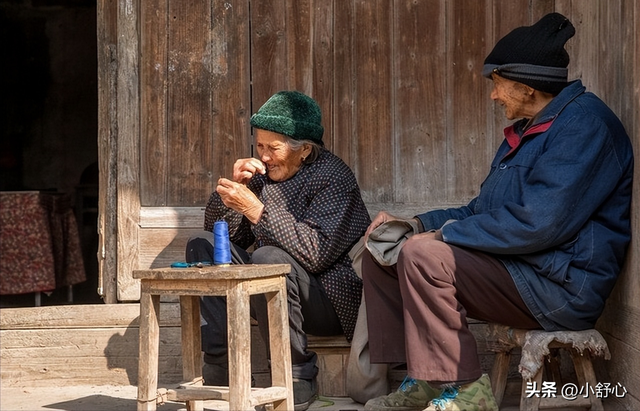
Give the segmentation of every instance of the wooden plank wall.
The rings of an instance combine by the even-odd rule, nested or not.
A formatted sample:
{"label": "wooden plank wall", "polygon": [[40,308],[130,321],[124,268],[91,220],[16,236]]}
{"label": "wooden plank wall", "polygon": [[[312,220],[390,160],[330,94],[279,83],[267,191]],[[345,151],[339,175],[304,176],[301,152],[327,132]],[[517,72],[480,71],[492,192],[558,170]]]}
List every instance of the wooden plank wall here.
{"label": "wooden plank wall", "polygon": [[248,1],[204,1],[140,2],[141,38],[141,149],[140,172],[141,185],[140,198],[143,206],[203,206],[220,175],[227,175],[237,157],[251,155],[248,119],[250,114],[249,30]]}
{"label": "wooden plank wall", "polygon": [[[619,114],[632,137],[637,155],[640,148],[640,28],[640,5],[634,0],[587,1],[569,0],[451,0],[219,0],[155,2],[99,1],[99,23],[101,211],[101,262],[106,283],[118,277],[118,300],[137,300],[138,286],[131,278],[131,268],[165,264],[181,256],[186,238],[201,225],[196,221],[219,176],[229,175],[235,158],[251,155],[249,117],[274,91],[296,88],[315,97],[323,109],[326,145],[354,169],[371,214],[385,208],[406,216],[431,208],[463,204],[475,195],[507,123],[500,107],[489,101],[490,82],[480,76],[482,63],[495,41],[516,26],[532,23],[554,9],[570,17],[578,34],[566,44],[572,58],[569,77],[581,79]],[[627,265],[599,326],[609,340],[615,358],[608,366],[611,382],[621,382],[631,392],[619,401],[629,409],[640,409],[640,357],[637,328],[640,318],[640,235],[634,236]],[[640,233],[638,206],[633,207],[634,234]],[[633,188],[638,198],[640,177]]]}
{"label": "wooden plank wall", "polygon": [[[251,154],[251,138],[248,118],[271,94],[282,89],[299,89],[313,96],[322,105],[326,145],[354,168],[367,203],[379,206],[405,204],[414,207],[468,202],[487,172],[488,164],[501,135],[493,136],[493,116],[487,115],[492,105],[487,95],[491,83],[478,74],[493,39],[492,1],[448,2],[441,0],[407,1],[380,0],[335,2],[316,0],[295,1],[267,0],[250,3],[246,0],[223,2],[169,2],[160,6],[153,2],[140,2],[141,41],[140,74],[141,79],[140,200],[142,207],[203,206],[220,175],[229,175],[234,159]],[[527,23],[542,14],[518,14],[520,21],[508,20],[504,27]],[[509,9],[528,8],[528,0],[509,3]]]}
{"label": "wooden plank wall", "polygon": [[[31,308],[3,309],[0,318],[0,360],[2,364],[0,375],[3,387],[64,387],[76,385],[136,385],[138,376],[139,334],[139,304],[120,304],[116,305],[91,305],[55,306]],[[327,337],[309,336],[309,348],[318,354],[318,382],[320,395],[346,397],[346,367],[350,350],[349,344],[343,336]],[[164,297],[160,307],[160,335],[158,380],[161,386],[172,388],[182,380],[182,363],[179,303]],[[270,374],[266,346],[260,335],[257,324],[252,324],[251,337],[251,368],[258,387],[270,386]],[[472,330],[478,337],[478,351],[481,355],[481,364],[485,373],[490,371],[494,354],[488,352],[483,335],[486,335],[486,325],[472,321],[470,325]],[[388,377],[390,386],[397,387],[405,377],[405,370],[390,370]],[[518,362],[513,360],[514,370]]]}
{"label": "wooden plank wall", "polygon": [[625,267],[598,323],[597,327],[605,337],[612,354],[612,360],[606,363],[607,381],[614,385],[620,383],[628,392],[624,397],[611,399],[618,402],[612,409],[640,410],[640,327],[640,230],[640,208],[637,203],[640,198],[640,168],[638,162],[640,151],[640,3],[633,1],[620,1],[606,2],[555,1],[558,11],[570,17],[576,26],[577,34],[566,46],[573,60],[570,65],[570,77],[582,79],[586,87],[602,98],[621,118],[632,140],[636,161],[634,177],[634,203],[632,207],[632,239]]}
{"label": "wooden plank wall", "polygon": [[[2,362],[1,374],[3,386],[41,387],[46,386],[62,387],[76,385],[137,385],[139,304],[54,306],[33,308],[3,309],[0,321],[0,336],[3,340],[0,355]],[[178,304],[161,304],[161,323],[159,356],[159,381],[165,383],[180,381],[182,377],[181,349]]]}

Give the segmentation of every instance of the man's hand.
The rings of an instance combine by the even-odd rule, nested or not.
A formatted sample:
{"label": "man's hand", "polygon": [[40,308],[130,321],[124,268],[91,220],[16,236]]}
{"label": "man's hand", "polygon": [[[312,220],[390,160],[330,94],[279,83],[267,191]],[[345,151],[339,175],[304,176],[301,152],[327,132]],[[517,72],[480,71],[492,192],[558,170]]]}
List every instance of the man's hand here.
{"label": "man's hand", "polygon": [[226,206],[244,215],[255,225],[260,220],[265,205],[258,199],[256,195],[243,184],[224,178],[219,178],[216,190],[225,205]]}
{"label": "man's hand", "polygon": [[365,242],[367,241],[370,233],[376,228],[382,224],[388,221],[394,220],[398,220],[399,218],[392,215],[385,211],[380,211],[372,221],[372,222],[367,229],[365,233]]}
{"label": "man's hand", "polygon": [[253,176],[257,173],[262,174],[266,174],[266,168],[263,162],[256,158],[242,158],[244,159],[239,159],[234,163],[233,172],[233,181],[242,184],[246,185]]}

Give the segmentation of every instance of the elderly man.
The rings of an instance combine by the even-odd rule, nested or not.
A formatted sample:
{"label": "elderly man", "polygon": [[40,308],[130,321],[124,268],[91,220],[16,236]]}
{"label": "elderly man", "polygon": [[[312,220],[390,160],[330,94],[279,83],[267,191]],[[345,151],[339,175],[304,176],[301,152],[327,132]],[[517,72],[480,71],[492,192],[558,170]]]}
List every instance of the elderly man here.
{"label": "elderly man", "polygon": [[[366,410],[497,410],[488,376],[482,375],[474,338],[467,325],[466,317],[527,329],[578,330],[592,328],[601,313],[622,266],[630,237],[630,204],[632,188],[633,156],[629,139],[617,116],[594,94],[587,92],[580,81],[567,82],[568,55],[563,46],[576,32],[568,18],[553,12],[531,26],[517,28],[500,40],[485,60],[483,74],[493,80],[492,99],[505,107],[506,117],[517,122],[505,129],[505,139],[499,149],[479,193],[467,206],[424,213],[414,217],[420,231],[405,242],[394,265],[384,265],[366,251],[362,265],[372,363],[407,363],[408,377],[396,392],[367,401]],[[394,217],[383,211],[371,223],[365,236]]]}

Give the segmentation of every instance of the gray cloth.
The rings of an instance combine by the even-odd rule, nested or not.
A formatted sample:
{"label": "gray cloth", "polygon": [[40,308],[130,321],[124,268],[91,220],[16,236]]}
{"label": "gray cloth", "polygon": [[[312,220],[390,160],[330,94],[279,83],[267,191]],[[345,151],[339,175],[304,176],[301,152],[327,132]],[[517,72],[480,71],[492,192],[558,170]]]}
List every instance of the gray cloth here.
{"label": "gray cloth", "polygon": [[[389,385],[387,376],[388,368],[388,364],[373,364],[370,362],[368,338],[368,331],[366,315],[366,306],[363,294],[359,310],[351,346],[347,369],[347,376],[346,385],[347,395],[357,402],[366,403],[369,399],[388,394],[389,390]],[[361,262],[362,252],[365,250],[364,237],[350,250],[349,256],[353,262],[353,266],[357,275],[362,279]]]}
{"label": "gray cloth", "polygon": [[531,380],[543,365],[545,356],[550,354],[549,345],[553,340],[566,344],[572,344],[574,349],[581,353],[587,350],[596,356],[602,356],[608,361],[611,357],[606,341],[598,331],[591,329],[592,330],[574,331],[561,331],[549,332],[537,330],[532,330],[527,332],[525,338],[525,342],[522,347],[521,356],[521,360],[518,368],[524,380]]}
{"label": "gray cloth", "polygon": [[396,264],[401,247],[407,239],[419,232],[418,223],[415,219],[408,219],[406,220],[391,220],[384,223],[377,227],[371,232],[365,245],[374,258],[380,265],[389,266]]}

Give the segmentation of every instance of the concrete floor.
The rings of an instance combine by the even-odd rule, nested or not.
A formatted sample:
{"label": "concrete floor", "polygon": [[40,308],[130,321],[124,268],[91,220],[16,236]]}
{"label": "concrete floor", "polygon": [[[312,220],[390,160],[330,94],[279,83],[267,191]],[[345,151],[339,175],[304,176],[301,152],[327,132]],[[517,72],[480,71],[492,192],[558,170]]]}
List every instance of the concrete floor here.
{"label": "concrete floor", "polygon": [[[53,387],[30,388],[2,387],[0,391],[0,411],[38,411],[42,410],[53,411],[98,411],[135,410],[137,406],[137,387],[133,386],[74,386],[57,388]],[[355,402],[349,398],[329,398],[321,397],[311,405],[310,410],[335,411],[356,411],[364,409],[363,405]],[[171,411],[186,410],[185,403],[168,402],[157,407],[157,411]],[[213,401],[205,401],[204,406],[205,410],[226,410],[227,408]]]}
{"label": "concrete floor", "polygon": [[[58,387],[6,387],[0,386],[0,410],[5,411],[98,411],[135,410],[137,406],[137,386],[80,386]],[[365,409],[363,405],[345,397],[333,398],[321,397],[311,405],[310,411],[357,411]],[[505,398],[501,407],[501,411],[519,411],[519,397],[517,393],[512,393]],[[157,407],[157,411],[175,411],[186,410],[185,403],[168,402]],[[206,401],[204,405],[205,411],[222,410],[228,410],[228,408],[215,401]],[[619,411],[612,402],[603,401],[605,411]],[[563,409],[558,411],[580,410],[582,408]]]}

